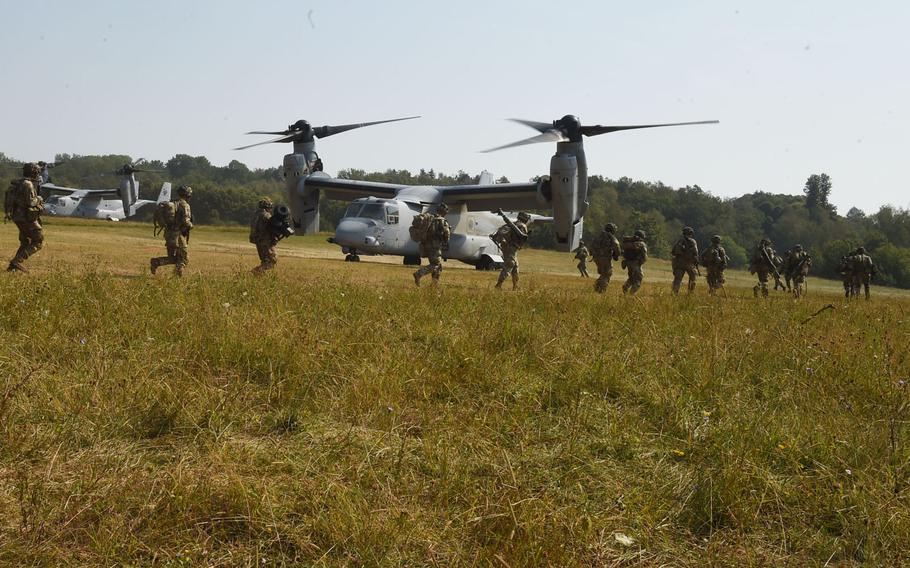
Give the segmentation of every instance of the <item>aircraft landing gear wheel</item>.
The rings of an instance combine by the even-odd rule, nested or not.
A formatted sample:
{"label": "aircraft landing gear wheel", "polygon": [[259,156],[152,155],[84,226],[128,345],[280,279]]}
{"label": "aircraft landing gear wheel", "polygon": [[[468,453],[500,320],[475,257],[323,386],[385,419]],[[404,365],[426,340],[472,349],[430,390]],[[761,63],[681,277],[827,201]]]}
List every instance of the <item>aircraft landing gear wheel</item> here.
{"label": "aircraft landing gear wheel", "polygon": [[358,255],[354,254],[350,254],[346,255],[345,260],[347,262],[358,262],[360,261],[360,257]]}
{"label": "aircraft landing gear wheel", "polygon": [[417,256],[407,256],[407,255],[403,257],[403,264],[407,266],[421,266],[421,257]]}
{"label": "aircraft landing gear wheel", "polygon": [[490,271],[495,269],[495,263],[492,258],[487,257],[483,257],[475,266],[476,270],[486,271]]}

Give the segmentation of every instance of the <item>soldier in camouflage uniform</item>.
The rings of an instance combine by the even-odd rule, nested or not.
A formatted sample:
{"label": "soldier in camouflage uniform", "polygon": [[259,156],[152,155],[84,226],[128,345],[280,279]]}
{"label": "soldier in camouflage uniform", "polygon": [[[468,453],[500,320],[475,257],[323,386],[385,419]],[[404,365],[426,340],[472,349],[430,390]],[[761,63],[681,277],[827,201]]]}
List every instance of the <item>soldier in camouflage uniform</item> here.
{"label": "soldier in camouflage uniform", "polygon": [[623,261],[622,266],[627,269],[628,275],[628,279],[623,285],[623,294],[628,293],[635,294],[639,289],[643,281],[643,274],[642,265],[647,261],[647,247],[645,241],[646,236],[643,230],[636,230],[632,237],[623,237],[622,250]]}
{"label": "soldier in camouflage uniform", "polygon": [[581,276],[585,278],[589,277],[587,269],[587,259],[589,255],[589,250],[585,245],[584,240],[579,240],[579,246],[573,251],[575,254],[574,258],[578,260],[577,267]]}
{"label": "soldier in camouflage uniform", "polygon": [[188,265],[188,254],[187,250],[190,231],[193,227],[193,219],[191,209],[188,202],[192,195],[192,188],[184,185],[179,187],[177,191],[178,197],[176,204],[175,218],[174,222],[164,228],[164,235],[167,252],[167,256],[150,259],[150,271],[154,275],[158,267],[171,264],[175,265],[175,275],[179,277],[183,275],[183,269]]}
{"label": "soldier in camouflage uniform", "polygon": [[260,261],[260,265],[252,269],[253,274],[260,275],[275,267],[277,263],[277,255],[275,251],[275,247],[279,239],[271,227],[273,203],[270,198],[266,197],[258,201],[258,208],[251,221],[251,227],[249,239],[250,243],[255,244]]}
{"label": "soldier in camouflage uniform", "polygon": [[672,256],[671,264],[674,277],[672,288],[673,294],[678,295],[684,275],[688,275],[688,293],[691,294],[694,290],[696,286],[696,278],[698,270],[698,262],[699,256],[697,243],[694,238],[694,230],[690,227],[684,227],[682,231],[682,235],[674,245],[671,252]]}
{"label": "soldier in camouflage uniform", "polygon": [[519,267],[517,259],[517,253],[527,242],[529,230],[527,224],[530,220],[530,215],[525,212],[519,212],[517,221],[513,223],[500,209],[498,213],[502,216],[505,222],[494,234],[496,242],[501,251],[504,262],[495,287],[500,290],[504,281],[511,275],[513,291],[518,289],[519,275]]}
{"label": "soldier in camouflage uniform", "polygon": [[849,251],[846,255],[842,256],[837,268],[838,272],[842,279],[842,283],[844,290],[845,298],[852,298],[856,293],[853,284],[853,259],[856,251]]}
{"label": "soldier in camouflage uniform", "polygon": [[753,252],[749,269],[751,274],[757,274],[759,283],[753,287],[753,293],[756,298],[760,291],[763,297],[767,297],[769,293],[768,286],[769,279],[772,274],[775,274],[776,283],[780,281],[779,274],[777,268],[772,259],[776,258],[776,253],[769,239],[763,238]]}
{"label": "soldier in camouflage uniform", "polygon": [[796,244],[788,251],[784,265],[785,278],[788,284],[788,289],[792,289],[793,294],[797,298],[801,297],[806,291],[805,280],[812,263],[811,257],[809,255],[800,244]]}
{"label": "soldier in camouflage uniform", "polygon": [[858,247],[853,258],[853,281],[854,295],[858,295],[861,285],[864,289],[865,299],[870,300],[870,284],[873,277],[877,272],[872,259],[866,252],[865,247]]}
{"label": "soldier in camouflage uniform", "polygon": [[5,216],[16,224],[19,232],[19,241],[20,245],[15,255],[9,263],[7,271],[19,271],[26,272],[23,263],[43,247],[44,237],[40,217],[44,210],[43,200],[37,193],[40,183],[40,169],[37,164],[30,163],[23,165],[23,177],[12,181],[5,198]]}
{"label": "soldier in camouflage uniform", "polygon": [[709,295],[715,295],[718,290],[722,289],[725,282],[724,275],[725,268],[729,262],[729,258],[726,254],[725,250],[721,245],[721,238],[718,234],[711,237],[711,244],[708,248],[704,250],[701,256],[701,264],[706,267],[707,273],[706,279],[709,287]]}
{"label": "soldier in camouflage uniform", "polygon": [[616,238],[615,233],[617,229],[616,225],[612,223],[607,223],[602,232],[593,240],[591,251],[599,276],[595,283],[594,288],[596,292],[601,293],[605,292],[613,273],[612,262],[620,259],[621,251],[619,240]]}
{"label": "soldier in camouflage uniform", "polygon": [[413,275],[415,283],[419,288],[421,278],[427,274],[431,274],[433,284],[437,285],[441,276],[442,266],[443,250],[447,249],[452,230],[444,216],[448,213],[448,206],[442,202],[438,207],[435,215],[427,228],[424,239],[419,243],[422,254],[428,258],[428,264],[419,268]]}

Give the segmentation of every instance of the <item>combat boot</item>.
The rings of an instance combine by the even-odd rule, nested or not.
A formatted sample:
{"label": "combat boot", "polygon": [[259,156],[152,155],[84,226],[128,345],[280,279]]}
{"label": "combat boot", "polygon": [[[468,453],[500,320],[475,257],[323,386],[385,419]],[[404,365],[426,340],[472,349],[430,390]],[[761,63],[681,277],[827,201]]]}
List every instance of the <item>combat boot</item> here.
{"label": "combat boot", "polygon": [[413,278],[416,286],[420,288],[420,284],[421,276],[418,270],[413,273]]}
{"label": "combat boot", "polygon": [[27,274],[28,270],[23,266],[14,260],[9,263],[7,270],[8,272],[12,272],[19,271]]}
{"label": "combat boot", "polygon": [[151,260],[150,258],[150,272],[153,276],[156,272],[158,267],[158,263],[156,259],[152,258]]}
{"label": "combat boot", "polygon": [[758,298],[759,288],[761,288],[757,285],[753,287],[753,294],[755,298]]}

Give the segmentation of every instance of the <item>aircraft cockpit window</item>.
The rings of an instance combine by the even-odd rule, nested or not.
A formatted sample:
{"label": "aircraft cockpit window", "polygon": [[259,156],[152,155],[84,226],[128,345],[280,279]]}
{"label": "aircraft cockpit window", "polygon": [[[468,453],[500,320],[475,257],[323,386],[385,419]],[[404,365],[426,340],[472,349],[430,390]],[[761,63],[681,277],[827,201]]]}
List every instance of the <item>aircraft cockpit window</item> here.
{"label": "aircraft cockpit window", "polygon": [[399,220],[399,211],[397,206],[389,204],[390,205],[386,205],[386,219],[388,224],[398,224]]}
{"label": "aircraft cockpit window", "polygon": [[351,203],[347,208],[343,217],[357,217],[362,206],[362,203]]}
{"label": "aircraft cockpit window", "polygon": [[379,203],[365,203],[358,216],[364,218],[381,221],[385,221],[385,208],[383,204]]}

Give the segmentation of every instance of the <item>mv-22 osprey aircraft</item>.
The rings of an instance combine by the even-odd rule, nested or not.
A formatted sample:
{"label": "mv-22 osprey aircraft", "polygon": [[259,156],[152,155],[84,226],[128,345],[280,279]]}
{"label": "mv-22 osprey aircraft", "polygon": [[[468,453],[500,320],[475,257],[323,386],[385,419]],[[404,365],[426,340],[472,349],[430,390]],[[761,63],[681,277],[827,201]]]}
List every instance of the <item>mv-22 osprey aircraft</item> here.
{"label": "mv-22 osprey aircraft", "polygon": [[168,182],[163,183],[156,201],[139,199],[139,183],[134,174],[141,172],[157,172],[161,170],[147,170],[140,167],[142,160],[125,165],[113,172],[120,177],[119,189],[80,189],[58,186],[50,182],[48,164],[44,165],[41,176],[40,192],[45,201],[47,215],[78,217],[119,221],[135,215],[139,209],[145,206],[170,200],[172,185]]}
{"label": "mv-22 osprey aircraft", "polygon": [[550,163],[550,175],[533,182],[495,184],[484,178],[477,185],[435,186],[413,186],[333,178],[322,171],[322,163],[315,150],[315,140],[362,127],[417,118],[411,117],[347,125],[312,127],[306,120],[299,120],[282,132],[254,131],[246,134],[278,134],[276,138],[235,149],[240,150],[263,144],[293,142],[293,152],[284,156],[284,175],[293,226],[306,234],[319,231],[319,203],[321,194],[330,199],[352,201],[330,241],[340,246],[347,255],[346,260],[359,260],[358,254],[403,255],[405,264],[420,264],[418,244],[411,239],[408,229],[414,216],[445,202],[449,207],[448,220],[453,229],[446,258],[459,260],[480,269],[492,269],[502,264],[500,252],[489,236],[503,222],[496,210],[552,210],[558,249],[564,251],[574,251],[582,234],[584,216],[587,206],[587,167],[582,137],[632,129],[718,123],[711,121],[619,126],[583,126],[577,117],[568,115],[551,123],[511,119],[541,132],[536,136],[492,149],[487,152],[538,142],[557,142],[557,150]]}

